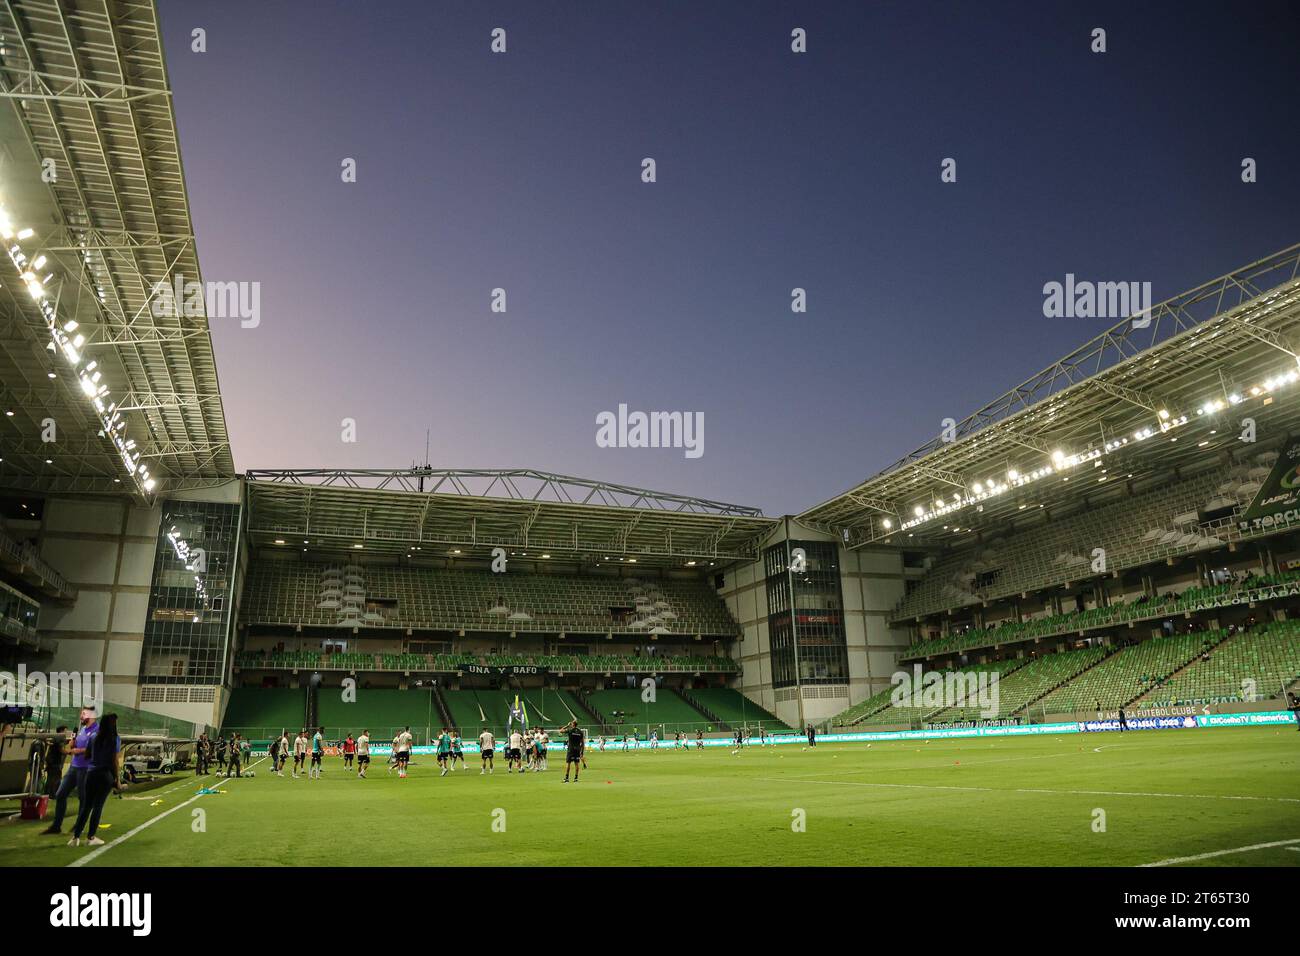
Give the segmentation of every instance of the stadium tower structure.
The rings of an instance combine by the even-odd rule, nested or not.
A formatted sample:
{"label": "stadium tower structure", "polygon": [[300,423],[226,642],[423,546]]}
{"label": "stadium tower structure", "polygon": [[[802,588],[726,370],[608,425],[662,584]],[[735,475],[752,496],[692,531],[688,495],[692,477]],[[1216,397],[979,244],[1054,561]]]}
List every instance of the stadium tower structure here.
{"label": "stadium tower structure", "polygon": [[[942,666],[1020,659],[1083,645],[1106,648],[1168,628],[1168,619],[1131,611],[1168,593],[1284,574],[1299,556],[1292,515],[1254,513],[1297,429],[1298,247],[1245,267],[1122,322],[878,475],[803,514],[771,518],[742,506],[539,472],[412,469],[235,472],[205,309],[157,310],[155,290],[200,276],[155,5],[74,0],[14,0],[1,10],[0,202],[9,249],[0,269],[0,665],[105,674],[107,701],[213,727],[256,719],[231,715],[232,701],[263,693],[267,725],[324,717],[331,703],[311,688],[352,676],[362,687],[404,695],[387,717],[401,723],[418,688],[427,725],[491,722],[504,697],[520,693],[548,721],[573,715],[613,731],[658,723],[715,728],[773,718],[790,727],[839,721],[879,696],[902,661]],[[660,680],[659,710],[637,709],[645,678]],[[1289,619],[1291,598],[1267,597],[1256,612]]]}

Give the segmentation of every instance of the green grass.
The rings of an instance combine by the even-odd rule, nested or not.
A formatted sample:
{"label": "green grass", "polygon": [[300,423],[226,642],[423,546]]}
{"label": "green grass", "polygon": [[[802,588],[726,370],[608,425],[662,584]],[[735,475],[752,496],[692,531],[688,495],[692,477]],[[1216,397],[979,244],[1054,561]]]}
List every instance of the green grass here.
{"label": "green grass", "polygon": [[[418,758],[408,780],[386,775],[381,761],[366,781],[344,771],[339,759],[329,760],[321,782],[266,774],[221,784],[222,794],[201,797],[94,859],[89,866],[230,865],[870,865],[1132,865],[1300,837],[1300,734],[1289,727],[1178,732],[1143,732],[1014,739],[751,748],[734,757],[729,750],[590,753],[580,784],[563,784],[563,756],[554,752],[546,774],[480,776],[475,755],[467,755],[470,769],[439,778],[431,758]],[[89,852],[38,832],[43,825],[11,819],[0,825],[0,866],[68,864]],[[194,796],[198,784],[188,774],[107,804],[108,841]],[[1201,865],[1299,865],[1300,852],[1281,847],[1200,860]],[[195,808],[206,813],[206,833],[190,829]],[[792,832],[792,811],[806,813],[806,832]],[[493,813],[505,810],[506,833],[492,832]],[[1094,809],[1106,813],[1106,833],[1093,832]]]}

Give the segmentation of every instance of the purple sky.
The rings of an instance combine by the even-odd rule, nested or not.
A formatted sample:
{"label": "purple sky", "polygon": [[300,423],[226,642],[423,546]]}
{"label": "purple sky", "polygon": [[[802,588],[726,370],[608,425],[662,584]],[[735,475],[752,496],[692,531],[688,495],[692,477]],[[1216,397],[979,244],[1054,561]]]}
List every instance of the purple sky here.
{"label": "purple sky", "polygon": [[[771,515],[802,510],[853,485],[1107,327],[1111,321],[1043,318],[1042,285],[1072,272],[1085,279],[1151,281],[1157,301],[1299,240],[1298,127],[1287,113],[1300,29],[1284,4],[1258,3],[1247,18],[1227,5],[818,3],[805,13],[786,3],[205,3],[165,0],[161,18],[204,279],[261,281],[261,327],[213,319],[218,366],[237,468],[401,467],[423,458],[426,427],[434,467],[527,467],[757,505]],[[689,461],[679,449],[598,449],[595,416],[618,407],[704,413],[704,456]],[[790,290],[807,288],[809,313],[791,313]],[[1259,183],[1240,182],[1242,157],[1258,160]],[[808,53],[789,52],[792,28],[808,30]],[[957,158],[958,183],[940,183],[942,158]],[[657,159],[658,183],[640,182],[641,158]],[[1108,52],[1090,53],[1090,30],[1106,28]],[[492,54],[489,32],[505,27],[509,52]],[[506,288],[508,313],[489,311],[492,288]],[[358,443],[341,442],[341,419],[357,419]],[[357,159],[358,183],[340,182],[343,158]],[[190,52],[192,28],[207,30],[207,53]]]}

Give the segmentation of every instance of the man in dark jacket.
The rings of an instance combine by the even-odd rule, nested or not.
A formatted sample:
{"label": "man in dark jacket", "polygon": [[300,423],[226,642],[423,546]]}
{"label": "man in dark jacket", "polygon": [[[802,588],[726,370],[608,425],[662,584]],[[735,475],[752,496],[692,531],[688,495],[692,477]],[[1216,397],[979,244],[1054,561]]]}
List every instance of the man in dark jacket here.
{"label": "man in dark jacket", "polygon": [[47,744],[44,760],[46,775],[43,793],[51,797],[55,796],[63,774],[63,769],[69,744],[67,729],[66,725],[60,725],[56,730],[55,735]]}

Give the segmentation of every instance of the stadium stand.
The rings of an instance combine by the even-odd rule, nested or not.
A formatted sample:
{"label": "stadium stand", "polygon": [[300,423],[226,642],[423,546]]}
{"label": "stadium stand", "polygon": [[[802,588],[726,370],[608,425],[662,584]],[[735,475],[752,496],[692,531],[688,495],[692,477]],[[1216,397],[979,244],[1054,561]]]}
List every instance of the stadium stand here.
{"label": "stadium stand", "polygon": [[[1271,622],[1231,636],[1206,654],[1197,658],[1149,692],[1138,704],[1139,708],[1193,704],[1211,704],[1233,702],[1254,698],[1276,698],[1300,680],[1300,621]],[[1247,680],[1253,684],[1253,696],[1244,684]]]}
{"label": "stadium stand", "polygon": [[1032,660],[1020,668],[1004,673],[998,684],[998,707],[992,715],[981,714],[978,707],[951,707],[931,716],[929,723],[947,723],[991,719],[996,720],[1009,718],[1018,714],[1028,706],[1096,664],[1106,656],[1107,650],[1099,646],[1061,653],[1049,654]]}
{"label": "stadium stand", "polygon": [[403,690],[380,688],[362,688],[357,690],[355,702],[345,702],[339,693],[320,693],[318,700],[320,724],[326,727],[328,734],[358,733],[369,728],[376,743],[387,743],[399,729],[408,725],[422,733],[426,727],[439,725],[436,708],[430,713],[431,700],[429,691],[424,689]]}
{"label": "stadium stand", "polygon": [[1009,644],[1048,637],[1080,634],[1088,630],[1235,605],[1294,596],[1300,591],[1300,572],[1292,571],[1274,575],[1248,575],[1239,581],[1213,586],[1187,588],[1180,592],[1169,592],[1150,599],[1146,598],[1057,615],[1045,615],[983,629],[975,628],[911,645],[902,659],[939,656],[943,654]]}
{"label": "stadium stand", "polygon": [[729,727],[762,725],[772,731],[783,731],[791,729],[773,715],[747,698],[738,691],[730,688],[698,688],[690,690],[690,696],[697,699],[720,718]]}
{"label": "stadium stand", "polygon": [[1186,634],[1155,638],[1119,650],[1095,666],[1081,673],[1079,677],[1045,697],[1039,704],[1045,713],[1067,713],[1096,710],[1107,710],[1126,706],[1153,689],[1170,676],[1208,649],[1214,648],[1228,636],[1227,630],[1207,630]]}
{"label": "stadium stand", "polygon": [[[944,706],[914,706],[910,704],[905,706],[894,706],[891,699],[892,689],[885,696],[888,706],[866,715],[856,722],[863,725],[918,724],[934,722],[935,717],[944,710]],[[959,671],[953,670],[923,672],[923,681],[931,673],[938,673],[946,683],[951,675],[978,675],[982,673],[999,675],[999,684],[1003,675],[1011,674],[1026,665],[1023,659],[968,666]],[[915,687],[917,695],[924,693],[924,687]],[[843,719],[842,715],[832,723],[837,723]]]}
{"label": "stadium stand", "polygon": [[444,690],[442,694],[455,727],[464,735],[484,725],[491,726],[503,725],[506,712],[503,708],[495,708],[490,702],[486,706],[479,700],[480,696],[486,696],[486,692],[479,692],[472,690]]}
{"label": "stadium stand", "polygon": [[893,620],[915,619],[965,605],[998,599],[1073,580],[1095,576],[1090,567],[1090,556],[1094,548],[1105,548],[1108,569],[1115,570],[1215,547],[1237,538],[1232,516],[1199,525],[1196,520],[1201,510],[1231,504],[1234,516],[1258,488],[1260,469],[1267,475],[1267,463],[1277,456],[1270,451],[1252,463],[1213,468],[1198,475],[1008,534],[975,550],[967,549],[945,556],[905,596],[894,611]]}
{"label": "stadium stand", "polygon": [[259,737],[285,729],[294,730],[303,728],[306,723],[306,693],[300,689],[236,687],[232,690],[222,727],[236,729],[250,737]]}
{"label": "stadium stand", "polygon": [[661,727],[669,734],[677,730],[693,730],[707,725],[705,718],[688,703],[662,687],[652,703],[643,702],[641,689],[596,690],[590,696],[592,702],[605,717],[607,732],[622,734],[635,732],[645,735],[649,729]]}
{"label": "stadium stand", "polygon": [[582,700],[579,695],[569,690],[560,690],[553,692],[566,713],[572,718],[576,718],[582,723],[601,723],[599,719]]}
{"label": "stadium stand", "polygon": [[[989,716],[973,706],[942,707],[891,707],[892,686],[837,715],[831,722],[834,726],[936,725],[983,720],[1030,719],[1032,714],[1087,712],[1133,706],[1140,708],[1233,702],[1248,699],[1242,681],[1252,680],[1257,699],[1277,698],[1300,682],[1300,621],[1289,620],[1260,624],[1247,631],[1223,628],[1155,638],[1117,649],[1099,646],[1048,654],[1030,660],[963,668],[960,673],[1000,668],[997,712]],[[954,671],[938,670],[941,676]]]}
{"label": "stadium stand", "polygon": [[534,666],[561,673],[702,673],[706,672],[731,673],[737,670],[736,662],[727,657],[695,655],[656,655],[650,658],[624,655],[542,655],[404,654],[316,653],[312,652],[270,653],[254,651],[237,654],[235,663],[240,669],[257,670],[305,669],[359,671],[456,672],[471,664],[495,667]]}
{"label": "stadium stand", "polygon": [[407,567],[347,565],[338,579],[326,575],[334,566],[264,559],[251,565],[241,616],[244,623],[337,627],[342,621],[356,626],[485,631],[554,631],[633,634],[674,633],[734,637],[739,631],[719,596],[703,582],[664,580],[653,585],[631,585],[621,578],[540,574],[495,575],[487,571],[422,569]]}
{"label": "stadium stand", "polygon": [[870,697],[847,709],[832,719],[831,724],[835,726],[849,727],[863,722],[868,718],[890,706],[894,687],[890,687],[878,692]]}

